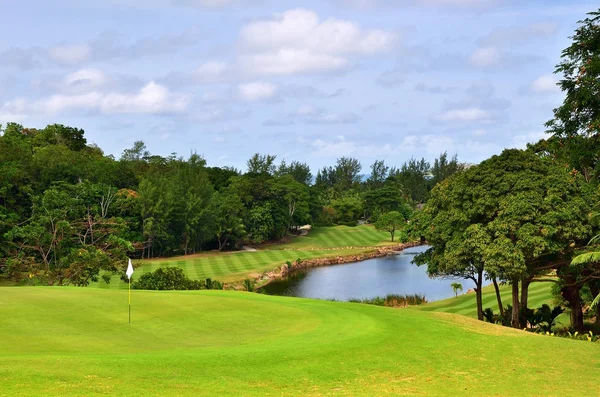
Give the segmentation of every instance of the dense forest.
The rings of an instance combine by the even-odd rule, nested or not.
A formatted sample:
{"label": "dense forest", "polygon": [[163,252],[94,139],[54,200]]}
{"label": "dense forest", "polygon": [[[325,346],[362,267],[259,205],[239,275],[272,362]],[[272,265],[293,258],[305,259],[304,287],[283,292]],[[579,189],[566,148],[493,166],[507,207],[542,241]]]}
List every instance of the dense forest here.
{"label": "dense forest", "polygon": [[431,166],[427,161],[411,159],[399,168],[389,167],[382,161],[375,161],[369,175],[362,174],[362,164],[355,158],[340,158],[335,165],[318,170],[315,177],[306,163],[277,161],[276,156],[256,154],[249,159],[244,172],[231,168],[210,167],[198,154],[192,154],[186,159],[174,155],[163,157],[149,153],[143,142],[137,142],[117,160],[94,145],[88,145],[82,129],[55,124],[41,129],[25,128],[20,124],[9,123],[1,129],[0,144],[0,276],[18,281],[25,277],[34,277],[49,285],[86,285],[98,279],[100,270],[120,272],[126,257],[148,258],[190,254],[205,250],[235,250],[246,244],[257,244],[280,240],[301,225],[355,225],[359,222],[375,222],[382,213],[397,212],[407,221],[417,204],[426,201],[433,186],[462,168],[455,157],[450,159],[444,152]]}

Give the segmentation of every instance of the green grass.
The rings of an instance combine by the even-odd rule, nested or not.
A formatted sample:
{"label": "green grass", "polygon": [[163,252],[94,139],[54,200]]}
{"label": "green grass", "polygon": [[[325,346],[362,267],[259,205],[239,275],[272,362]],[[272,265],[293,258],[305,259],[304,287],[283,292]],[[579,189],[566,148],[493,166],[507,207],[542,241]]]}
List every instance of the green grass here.
{"label": "green grass", "polygon": [[194,396],[329,396],[439,395],[488,396],[524,395],[536,396],[591,395],[600,380],[600,345],[532,334],[480,322],[461,316],[410,309],[392,309],[367,305],[269,296],[231,291],[191,291],[169,292],[137,291],[133,293],[133,324],[127,325],[127,292],[84,288],[24,287],[1,289],[0,297],[0,396],[86,396],[94,394],[137,396],[159,395]]}
{"label": "green grass", "polygon": [[[306,236],[295,237],[290,243],[269,245],[261,248],[256,252],[211,252],[194,255],[162,259],[157,259],[140,261],[142,265],[133,276],[137,277],[163,266],[178,266],[184,269],[189,278],[201,280],[210,278],[226,282],[241,281],[249,275],[274,269],[288,261],[294,261],[298,258],[305,259],[321,258],[356,254],[367,250],[372,247],[386,244],[389,239],[389,235],[378,231],[372,226],[364,225],[355,227],[340,226],[321,228],[315,228]],[[122,289],[127,288],[126,284],[120,280],[118,276],[113,276],[110,283],[98,282],[95,286],[107,289]]]}
{"label": "green grass", "polygon": [[[457,314],[476,318],[477,314],[475,292],[468,294],[463,294],[455,297],[429,303],[425,305],[419,306],[419,310],[441,312]],[[552,306],[551,283],[547,282],[533,282],[529,288],[528,307],[533,308],[539,307],[545,303]],[[483,288],[482,300],[484,309],[490,307],[495,313],[499,312],[494,287],[492,285]],[[505,306],[511,303],[511,288],[508,284],[500,287],[503,304]],[[469,286],[466,283],[464,287]]]}
{"label": "green grass", "polygon": [[385,232],[379,231],[372,225],[360,225],[362,226],[350,227],[346,226],[322,227],[313,228],[307,236],[303,236],[299,238],[295,238],[291,243],[286,244],[275,245],[268,247],[274,249],[305,249],[347,247],[370,247],[393,244],[389,233]]}

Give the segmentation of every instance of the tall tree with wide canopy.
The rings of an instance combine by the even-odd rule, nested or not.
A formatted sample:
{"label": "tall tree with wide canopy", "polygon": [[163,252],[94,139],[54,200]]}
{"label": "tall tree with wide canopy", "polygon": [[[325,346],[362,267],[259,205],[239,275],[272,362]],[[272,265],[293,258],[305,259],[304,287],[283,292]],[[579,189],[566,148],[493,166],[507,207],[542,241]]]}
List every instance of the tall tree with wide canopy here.
{"label": "tall tree with wide canopy", "polygon": [[554,110],[554,117],[546,123],[548,131],[557,140],[559,145],[566,148],[572,162],[571,166],[577,167],[587,180],[597,179],[600,155],[600,10],[589,13],[588,17],[578,22],[579,26],[571,38],[573,43],[562,52],[561,61],[556,67],[555,73],[562,75],[558,85],[565,94],[565,98],[563,104]]}
{"label": "tall tree with wide canopy", "polygon": [[417,263],[427,263],[430,276],[457,276],[473,279],[476,283],[478,318],[482,318],[481,290],[484,271],[488,271],[510,282],[512,286],[512,324],[516,327],[521,327],[520,310],[527,307],[529,285],[535,277],[552,269],[559,269],[568,266],[576,246],[580,246],[591,233],[587,215],[589,208],[584,195],[586,191],[581,177],[553,164],[549,159],[542,158],[531,152],[507,149],[503,153],[448,179],[433,189],[431,198],[416,221],[415,227],[432,247],[417,258]]}

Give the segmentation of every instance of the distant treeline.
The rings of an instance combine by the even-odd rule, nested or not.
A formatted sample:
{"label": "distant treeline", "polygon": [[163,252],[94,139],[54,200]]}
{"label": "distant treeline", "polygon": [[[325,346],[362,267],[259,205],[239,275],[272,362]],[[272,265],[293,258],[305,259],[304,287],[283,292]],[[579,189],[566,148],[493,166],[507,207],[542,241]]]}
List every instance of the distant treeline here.
{"label": "distant treeline", "polygon": [[150,154],[143,142],[137,142],[117,159],[93,145],[88,145],[82,129],[57,124],[41,129],[25,128],[17,123],[9,123],[1,130],[0,143],[0,277],[13,279],[34,278],[48,284],[65,284],[85,285],[96,280],[101,269],[118,273],[126,256],[142,258],[188,254],[204,250],[236,249],[245,244],[257,244],[280,239],[300,225],[356,225],[359,221],[374,222],[382,214],[396,210],[408,219],[416,205],[426,201],[433,186],[463,168],[456,157],[449,158],[445,152],[431,165],[427,161],[411,159],[398,168],[390,167],[380,160],[372,164],[369,177],[365,180],[361,163],[355,158],[341,157],[334,165],[318,170],[314,176],[307,163],[276,161],[276,156],[256,154],[249,159],[245,172],[229,167],[209,167],[201,156],[194,154],[185,159],[174,154],[167,157]]}

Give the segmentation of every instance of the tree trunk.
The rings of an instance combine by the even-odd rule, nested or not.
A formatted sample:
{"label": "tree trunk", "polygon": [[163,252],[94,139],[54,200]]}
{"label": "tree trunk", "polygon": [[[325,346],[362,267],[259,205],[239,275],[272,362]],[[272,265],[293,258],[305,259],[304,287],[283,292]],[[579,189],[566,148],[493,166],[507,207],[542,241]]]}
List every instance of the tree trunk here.
{"label": "tree trunk", "polygon": [[496,277],[493,277],[492,280],[494,285],[497,301],[500,315],[503,316],[504,314],[504,309],[500,292],[498,283]]}
{"label": "tree trunk", "polygon": [[391,234],[391,241],[394,242],[394,239],[395,231],[390,232]]}
{"label": "tree trunk", "polygon": [[520,309],[522,313],[526,313],[525,312],[527,308],[528,300],[528,288],[531,282],[531,280],[528,275],[522,279],[521,284],[521,294]]}
{"label": "tree trunk", "polygon": [[520,319],[520,314],[519,291],[519,282],[517,277],[512,280],[512,309],[511,326],[515,328],[521,328]]}
{"label": "tree trunk", "polygon": [[[600,287],[596,281],[595,281],[588,283],[590,290],[592,294],[592,299],[594,299],[600,292]],[[600,327],[600,305],[597,305],[594,310],[595,310],[595,325],[599,327]]]}
{"label": "tree trunk", "polygon": [[584,329],[583,314],[580,296],[579,293],[580,287],[574,284],[568,284],[562,288],[561,293],[564,298],[569,302],[571,313],[571,325],[574,329],[574,330],[582,332]]}
{"label": "tree trunk", "polygon": [[483,271],[484,270],[479,270],[478,273],[476,283],[476,292],[477,312],[478,320],[483,321],[484,319],[483,313],[482,294]]}

